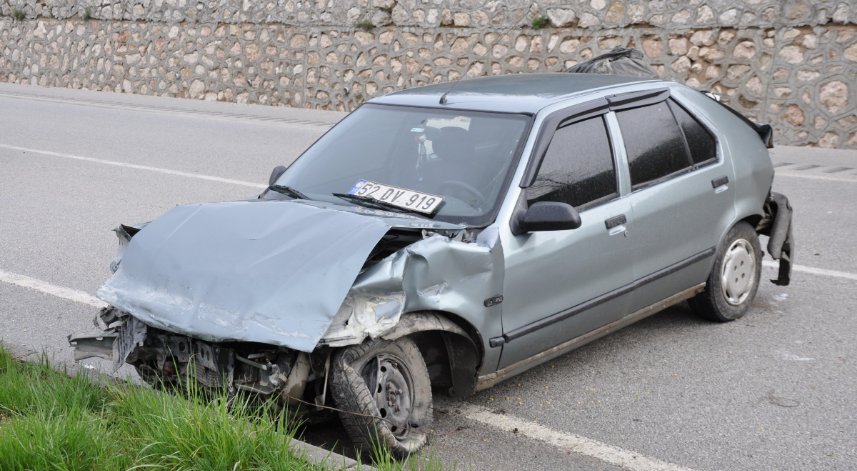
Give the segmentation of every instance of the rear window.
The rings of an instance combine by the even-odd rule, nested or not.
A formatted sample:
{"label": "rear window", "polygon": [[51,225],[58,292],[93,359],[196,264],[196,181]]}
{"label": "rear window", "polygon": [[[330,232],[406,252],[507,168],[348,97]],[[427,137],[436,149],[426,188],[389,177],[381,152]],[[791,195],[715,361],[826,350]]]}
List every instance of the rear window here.
{"label": "rear window", "polygon": [[713,136],[692,116],[677,103],[670,99],[669,104],[685,136],[690,152],[693,164],[700,164],[706,162],[713,162],[717,157],[717,153],[716,142]]}
{"label": "rear window", "polygon": [[690,162],[682,133],[666,101],[654,104],[615,112],[620,125],[629,163],[632,189],[637,189],[658,182],[667,176],[690,167]]}

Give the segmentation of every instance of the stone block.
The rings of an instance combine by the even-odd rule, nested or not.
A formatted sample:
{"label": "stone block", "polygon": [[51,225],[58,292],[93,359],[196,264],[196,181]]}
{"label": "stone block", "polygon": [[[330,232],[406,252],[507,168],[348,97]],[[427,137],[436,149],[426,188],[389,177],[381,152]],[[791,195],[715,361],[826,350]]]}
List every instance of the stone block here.
{"label": "stone block", "polygon": [[552,8],[547,10],[547,16],[549,20],[554,27],[562,27],[573,26],[577,18],[574,11],[570,9]]}
{"label": "stone block", "polygon": [[828,112],[834,114],[848,106],[848,86],[843,82],[838,80],[834,80],[823,85],[820,90],[819,95],[819,101],[826,107]]}

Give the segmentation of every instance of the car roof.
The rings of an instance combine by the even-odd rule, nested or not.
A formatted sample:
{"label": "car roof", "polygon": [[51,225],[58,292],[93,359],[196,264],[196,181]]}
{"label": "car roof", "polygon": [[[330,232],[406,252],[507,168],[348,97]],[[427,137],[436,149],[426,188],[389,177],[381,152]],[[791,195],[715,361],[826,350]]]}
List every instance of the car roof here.
{"label": "car roof", "polygon": [[[636,83],[649,83],[661,81],[635,77],[593,74],[549,73],[534,73],[532,74],[514,74],[468,79],[413,88],[387,94],[369,101],[374,104],[403,105],[449,109],[535,114],[544,107],[576,95],[600,89]],[[448,92],[445,104],[440,104],[441,97]]]}

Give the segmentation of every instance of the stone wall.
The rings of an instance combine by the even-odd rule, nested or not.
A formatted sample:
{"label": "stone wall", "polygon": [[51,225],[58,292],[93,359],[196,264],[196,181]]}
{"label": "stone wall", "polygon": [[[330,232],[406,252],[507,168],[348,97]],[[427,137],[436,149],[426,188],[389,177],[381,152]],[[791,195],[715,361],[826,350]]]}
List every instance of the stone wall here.
{"label": "stone wall", "polygon": [[[693,0],[689,2],[582,0],[524,2],[516,0],[371,0],[253,1],[249,0],[31,1],[16,3],[0,3],[0,82],[299,107],[350,110],[371,97],[395,90],[462,78],[522,72],[554,72],[619,46],[639,47],[662,77],[721,94],[727,103],[753,119],[770,122],[776,127],[776,143],[857,149],[857,6],[853,0],[824,2],[759,0]],[[535,31],[532,19],[542,19],[548,24]]]}

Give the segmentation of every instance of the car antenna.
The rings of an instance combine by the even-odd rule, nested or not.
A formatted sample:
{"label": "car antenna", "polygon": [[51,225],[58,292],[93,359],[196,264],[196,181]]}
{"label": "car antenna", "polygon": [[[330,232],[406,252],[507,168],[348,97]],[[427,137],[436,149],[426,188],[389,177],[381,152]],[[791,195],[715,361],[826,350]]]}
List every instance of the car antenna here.
{"label": "car antenna", "polygon": [[[447,104],[448,101],[446,97],[455,87],[460,80],[461,80],[462,76],[459,76],[451,87],[440,97],[439,104],[443,105]],[[499,35],[495,39],[487,48],[487,51],[490,51],[497,41],[507,34],[512,29],[519,25],[515,24]],[[465,70],[469,70],[472,64],[473,60],[471,60],[467,65]],[[487,75],[487,69],[486,72]]]}

